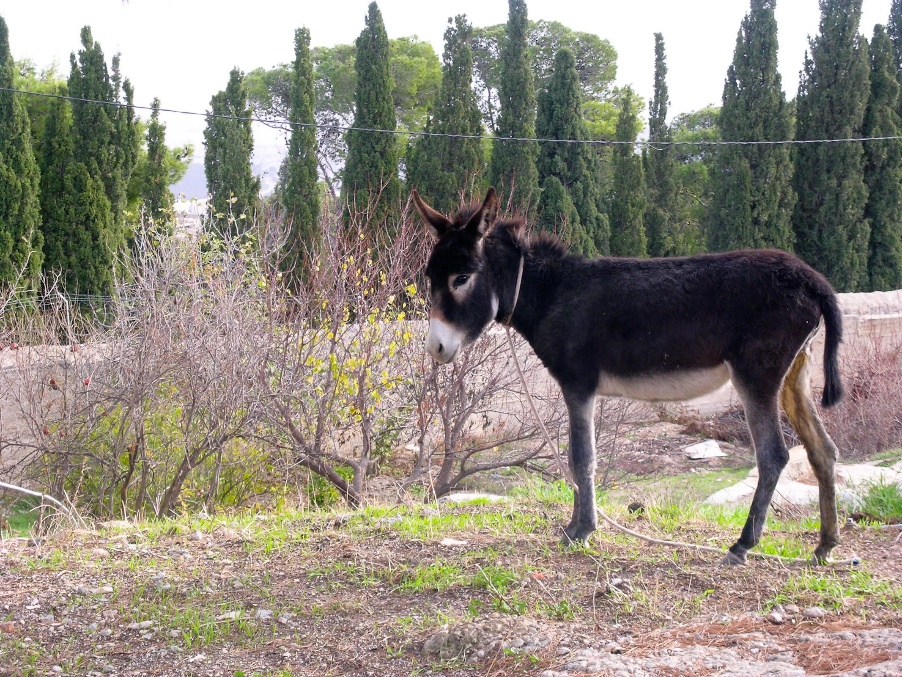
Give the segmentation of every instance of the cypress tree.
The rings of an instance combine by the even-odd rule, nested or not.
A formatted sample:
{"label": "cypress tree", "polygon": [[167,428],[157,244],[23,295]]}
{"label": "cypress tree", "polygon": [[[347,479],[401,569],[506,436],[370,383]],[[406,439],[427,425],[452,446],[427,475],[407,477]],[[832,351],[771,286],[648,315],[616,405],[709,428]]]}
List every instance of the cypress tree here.
{"label": "cypress tree", "polygon": [[625,143],[616,145],[614,152],[612,186],[609,202],[610,238],[610,253],[615,256],[632,257],[647,257],[647,237],[645,231],[643,216],[646,205],[644,175],[641,156],[634,154],[635,129],[634,118],[631,108],[632,94],[628,92],[623,95],[614,139]]}
{"label": "cypress tree", "polygon": [[227,88],[214,95],[211,100],[211,112],[208,116],[204,136],[205,155],[204,162],[208,189],[212,202],[213,223],[220,231],[234,236],[243,234],[251,226],[259,197],[260,181],[252,174],[251,161],[253,150],[253,139],[247,95],[243,74],[237,67],[231,70]]}
{"label": "cypress tree", "polygon": [[[790,147],[786,145],[754,145],[750,146],[726,146],[718,149],[714,169],[714,197],[712,204],[709,243],[711,250],[725,250],[747,248],[776,248],[791,251],[794,240],[791,217],[796,198],[792,185],[792,163]],[[752,0],[750,12],[744,17],[737,38],[733,61],[727,73],[719,122],[723,141],[784,141],[791,137],[791,114],[783,93],[777,58],[777,25],[774,13],[777,0]]]}
{"label": "cypress tree", "polygon": [[295,58],[290,71],[289,92],[290,105],[288,119],[292,125],[287,155],[280,169],[280,188],[281,200],[289,226],[288,237],[283,254],[282,268],[291,275],[297,274],[305,252],[314,253],[320,244],[321,237],[319,228],[320,206],[320,193],[317,170],[317,144],[314,112],[315,108],[315,96],[310,44],[310,31],[306,28],[298,28],[294,34]]}
{"label": "cypress tree", "polygon": [[400,186],[397,174],[398,164],[398,145],[393,131],[397,128],[393,101],[389,54],[389,44],[381,13],[376,3],[372,2],[369,6],[364,29],[356,40],[357,53],[355,64],[356,78],[354,127],[363,130],[387,130],[382,133],[352,130],[347,133],[348,154],[343,176],[342,193],[346,217],[367,212],[371,223],[387,226],[397,208],[400,194]]}
{"label": "cypress tree", "polygon": [[648,240],[648,253],[652,256],[670,256],[682,253],[674,233],[674,211],[676,199],[675,168],[673,147],[669,145],[654,146],[654,142],[671,142],[670,130],[666,120],[669,102],[664,41],[661,33],[655,33],[655,54],[654,91],[649,113],[649,145],[643,152],[643,162],[648,193],[648,202],[644,216]]}
{"label": "cypress tree", "polygon": [[[41,229],[39,194],[39,168],[33,151],[28,115],[18,94],[8,91],[0,91],[0,285],[18,282],[31,290],[37,284],[41,271],[43,239]],[[9,46],[8,28],[4,19],[0,16],[0,88],[14,88],[14,65]]]}
{"label": "cypress tree", "polygon": [[[462,190],[474,187],[483,170],[482,146],[479,138],[454,138],[450,136],[423,136],[413,143],[408,154],[408,183],[430,198],[434,206],[441,211],[451,211],[459,205]],[[470,136],[479,136],[482,132],[481,115],[472,86],[473,72],[473,57],[471,48],[472,28],[464,15],[459,15],[450,20],[445,33],[441,90],[435,111],[427,120],[426,131],[439,134]]]}
{"label": "cypress tree", "polygon": [[[608,252],[610,236],[607,219],[601,199],[598,157],[593,147],[588,143],[541,143],[537,166],[539,178],[543,186],[549,177],[557,178],[568,193],[579,217],[579,221],[571,221],[569,232],[571,248],[588,256]],[[581,90],[574,55],[568,48],[556,52],[553,71],[546,90],[540,95],[537,125],[537,135],[543,139],[585,140],[588,136],[582,116]],[[559,201],[555,195],[553,200],[540,201],[540,208],[547,209]]]}
{"label": "cypress tree", "polygon": [[902,78],[902,0],[892,0],[890,15],[886,31],[892,43],[894,51],[896,71],[898,76]]}
{"label": "cypress tree", "polygon": [[[106,239],[114,251],[122,250],[128,238],[125,223],[126,189],[137,159],[139,145],[138,128],[133,106],[133,89],[128,81],[122,82],[118,55],[113,58],[111,77],[100,44],[94,41],[89,26],[84,26],[81,32],[82,47],[77,56],[73,53],[70,57],[69,93],[72,97],[104,102],[109,105],[93,103],[89,101],[74,101],[72,105],[75,160],[83,164],[93,178],[102,182],[110,206],[112,227]],[[125,97],[122,101],[123,88]]]}
{"label": "cypress tree", "polygon": [[156,97],[152,103],[152,112],[146,135],[147,149],[147,156],[144,170],[143,193],[141,197],[146,214],[156,223],[165,223],[171,221],[174,199],[172,193],[169,189],[169,172],[166,164],[165,125],[160,122],[160,100]]}
{"label": "cypress tree", "polygon": [[[867,262],[870,227],[865,217],[867,190],[864,180],[864,151],[861,142],[803,144],[796,147],[794,185],[798,198],[793,217],[797,254],[825,274],[839,291],[855,291],[867,286]],[[820,34],[813,39],[801,73],[797,101],[797,140],[860,138],[869,89],[867,44],[858,33],[862,0],[821,0]]]}
{"label": "cypress tree", "polygon": [[531,202],[538,198],[538,176],[536,168],[538,145],[535,141],[524,141],[504,140],[513,138],[535,139],[536,104],[531,55],[528,42],[528,23],[526,3],[522,0],[509,0],[509,16],[500,50],[501,68],[499,91],[500,110],[491,159],[490,180],[499,189],[503,205],[508,202],[517,208],[527,212]]}
{"label": "cypress tree", "polygon": [[[871,226],[868,256],[868,289],[888,291],[902,288],[902,148],[896,141],[884,142],[873,141],[865,144],[865,180],[869,193],[865,214]],[[900,118],[898,113],[900,88],[897,78],[896,60],[892,43],[883,26],[877,25],[869,49],[871,66],[870,85],[871,91],[862,132],[865,138],[900,135]]]}
{"label": "cypress tree", "polygon": [[52,274],[59,274],[62,288],[70,293],[108,295],[112,291],[113,249],[110,243],[112,227],[112,214],[103,183],[91,176],[85,164],[75,160],[75,152],[72,109],[68,101],[58,100],[53,103],[45,123],[41,172],[41,206],[45,239],[45,270]]}

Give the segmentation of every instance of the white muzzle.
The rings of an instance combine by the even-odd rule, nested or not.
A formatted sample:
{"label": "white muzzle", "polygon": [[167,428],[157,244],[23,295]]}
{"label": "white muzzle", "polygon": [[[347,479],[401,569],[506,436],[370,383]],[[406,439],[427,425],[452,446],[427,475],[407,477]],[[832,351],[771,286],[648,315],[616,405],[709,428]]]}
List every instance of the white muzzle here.
{"label": "white muzzle", "polygon": [[457,329],[443,320],[432,316],[429,321],[429,328],[425,344],[426,350],[439,364],[447,364],[454,360],[460,351],[464,341],[464,335]]}

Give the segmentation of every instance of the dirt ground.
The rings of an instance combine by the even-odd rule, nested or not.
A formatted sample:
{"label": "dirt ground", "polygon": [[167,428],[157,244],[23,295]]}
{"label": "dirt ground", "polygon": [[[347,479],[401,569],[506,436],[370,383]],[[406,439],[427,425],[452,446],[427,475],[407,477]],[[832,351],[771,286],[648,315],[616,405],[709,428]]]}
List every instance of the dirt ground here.
{"label": "dirt ground", "polygon": [[[244,524],[211,519],[138,527],[117,524],[91,531],[62,531],[44,540],[13,539],[0,542],[0,676],[29,675],[449,675],[743,675],[902,674],[902,549],[895,529],[847,528],[838,556],[856,553],[862,560],[861,567],[810,567],[756,559],[741,567],[720,567],[717,555],[651,547],[601,528],[589,549],[557,547],[568,506],[534,501],[473,505],[446,504],[284,517],[260,515]],[[724,548],[737,537],[734,529],[688,519],[667,535]],[[787,531],[778,523],[768,530],[773,538],[797,539],[808,553],[817,540],[814,531]],[[641,515],[631,517],[631,527],[656,533],[661,530]]]}

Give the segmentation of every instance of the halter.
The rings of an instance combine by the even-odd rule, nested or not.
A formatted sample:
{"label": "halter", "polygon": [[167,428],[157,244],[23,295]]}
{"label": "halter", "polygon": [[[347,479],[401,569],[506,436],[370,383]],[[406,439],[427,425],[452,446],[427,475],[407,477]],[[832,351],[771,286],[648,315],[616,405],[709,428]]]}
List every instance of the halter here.
{"label": "halter", "polygon": [[512,306],[506,318],[501,323],[502,325],[509,326],[518,302],[524,267],[524,256],[521,251],[517,279],[514,292],[514,296]]}

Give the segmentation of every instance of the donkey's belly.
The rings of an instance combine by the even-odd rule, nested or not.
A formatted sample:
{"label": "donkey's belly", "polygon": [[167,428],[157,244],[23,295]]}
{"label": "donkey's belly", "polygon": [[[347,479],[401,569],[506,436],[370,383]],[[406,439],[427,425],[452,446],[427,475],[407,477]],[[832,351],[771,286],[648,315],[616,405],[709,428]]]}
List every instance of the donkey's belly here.
{"label": "donkey's belly", "polygon": [[625,377],[602,373],[597,390],[598,395],[617,396],[640,400],[655,401],[680,401],[702,396],[715,390],[728,381],[730,377],[726,363],[713,368],[675,371]]}

